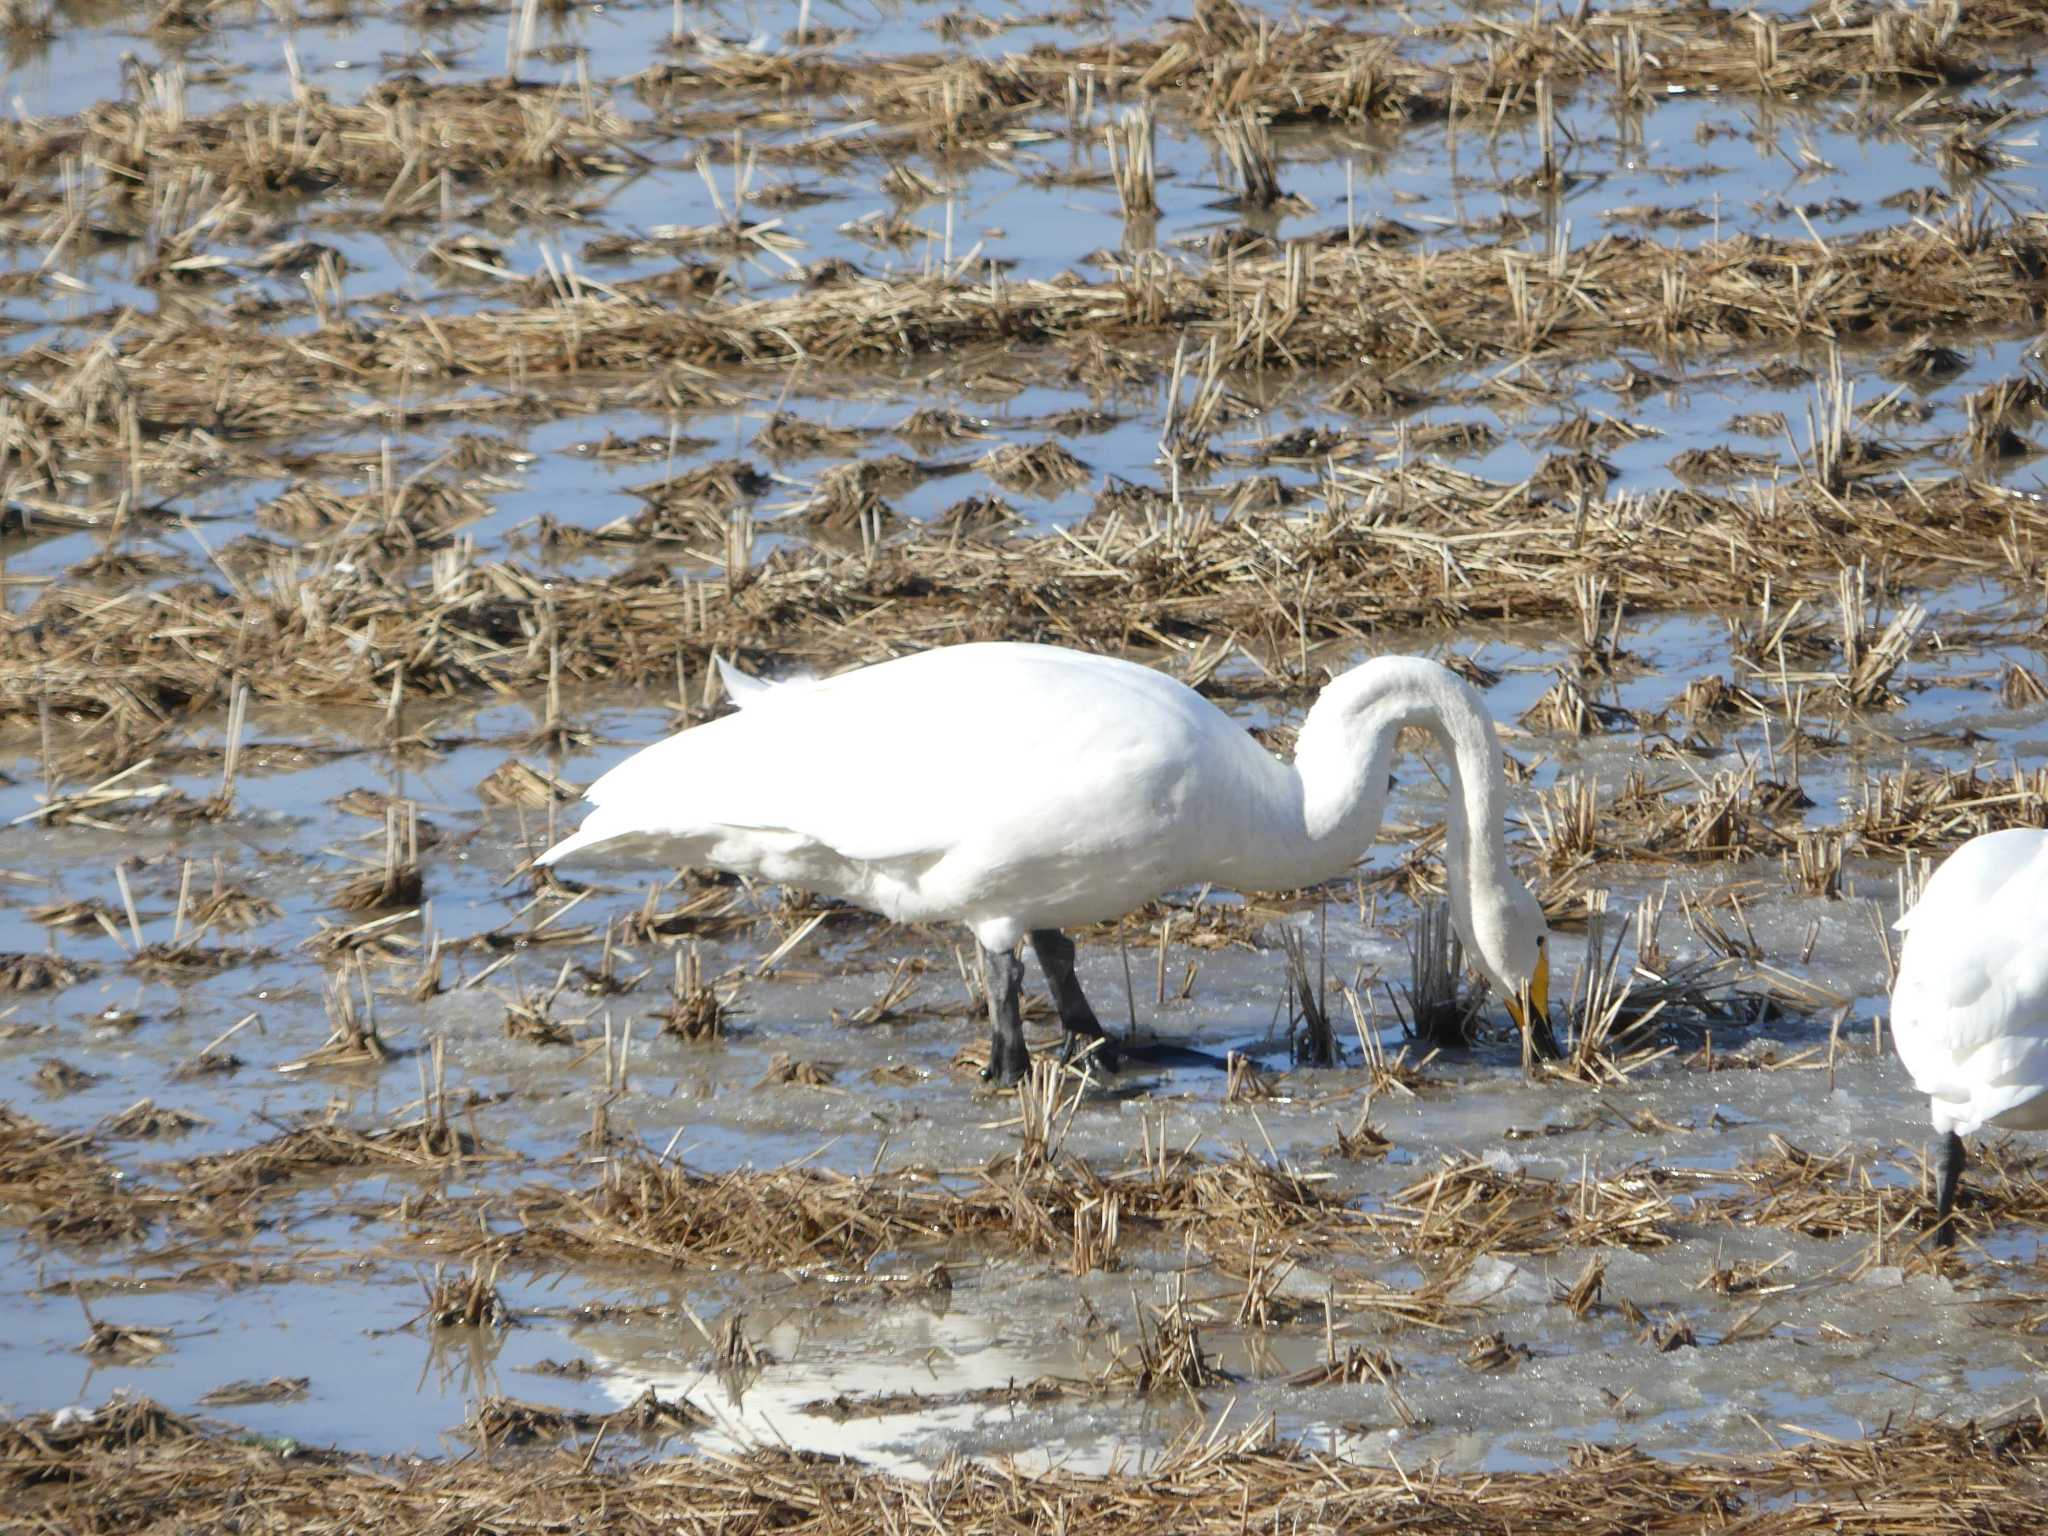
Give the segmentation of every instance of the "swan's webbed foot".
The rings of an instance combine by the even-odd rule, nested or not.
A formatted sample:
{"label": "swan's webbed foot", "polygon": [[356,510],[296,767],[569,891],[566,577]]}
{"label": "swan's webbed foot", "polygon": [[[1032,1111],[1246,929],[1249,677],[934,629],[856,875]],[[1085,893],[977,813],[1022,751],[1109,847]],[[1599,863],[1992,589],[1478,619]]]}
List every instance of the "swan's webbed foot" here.
{"label": "swan's webbed foot", "polygon": [[1029,940],[1053,997],[1066,1036],[1060,1058],[1064,1065],[1093,1043],[1087,1059],[1107,1071],[1117,1071],[1122,1057],[1118,1042],[1104,1030],[1083,993],[1074,968],[1075,947],[1072,941],[1056,929],[1030,930]]}
{"label": "swan's webbed foot", "polygon": [[1122,1050],[1116,1040],[1098,1026],[1093,1032],[1071,1029],[1067,1031],[1060,1054],[1060,1062],[1067,1065],[1085,1053],[1086,1061],[1109,1072],[1118,1071],[1122,1063]]}

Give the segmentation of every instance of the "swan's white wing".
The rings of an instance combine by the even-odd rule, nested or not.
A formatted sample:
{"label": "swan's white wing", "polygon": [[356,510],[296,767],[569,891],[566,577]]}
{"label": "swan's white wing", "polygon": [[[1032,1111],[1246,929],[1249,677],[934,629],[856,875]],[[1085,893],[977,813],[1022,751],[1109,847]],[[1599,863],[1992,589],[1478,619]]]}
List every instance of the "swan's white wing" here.
{"label": "swan's white wing", "polygon": [[736,829],[790,836],[846,860],[872,863],[934,857],[971,846],[990,875],[1055,854],[1130,846],[1155,838],[1174,808],[1173,780],[1202,758],[1205,739],[1229,740],[1231,753],[1257,752],[1227,718],[1181,684],[1147,668],[1045,646],[970,645],[942,648],[800,686],[754,684],[743,710],[644,748],[600,778],[587,793],[595,808],[579,831],[541,856],[544,863],[617,836],[648,834],[703,841]]}
{"label": "swan's white wing", "polygon": [[1891,1011],[1896,1048],[1918,1087],[1931,1097],[1936,1127],[1967,1132],[2048,1092],[2048,833],[2018,829],[1973,839],[1936,870],[1921,899],[1898,923],[1906,934]]}

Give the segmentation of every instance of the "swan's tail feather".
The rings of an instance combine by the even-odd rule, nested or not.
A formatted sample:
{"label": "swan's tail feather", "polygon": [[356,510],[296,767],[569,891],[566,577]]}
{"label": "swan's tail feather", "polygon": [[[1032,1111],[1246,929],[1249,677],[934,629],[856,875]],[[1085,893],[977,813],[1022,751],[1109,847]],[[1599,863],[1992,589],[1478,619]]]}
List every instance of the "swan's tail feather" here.
{"label": "swan's tail feather", "polygon": [[593,811],[576,831],[552,845],[534,860],[536,866],[550,866],[571,855],[621,835],[623,829],[608,825],[602,809]]}
{"label": "swan's tail feather", "polygon": [[743,710],[773,696],[790,697],[823,681],[813,673],[799,671],[776,680],[768,680],[748,675],[714,652],[712,658],[718,672],[725,694],[735,707]]}
{"label": "swan's tail feather", "polygon": [[724,658],[714,652],[712,658],[718,672],[724,691],[736,707],[743,708],[760,700],[774,689],[775,685],[750,676],[741,672]]}

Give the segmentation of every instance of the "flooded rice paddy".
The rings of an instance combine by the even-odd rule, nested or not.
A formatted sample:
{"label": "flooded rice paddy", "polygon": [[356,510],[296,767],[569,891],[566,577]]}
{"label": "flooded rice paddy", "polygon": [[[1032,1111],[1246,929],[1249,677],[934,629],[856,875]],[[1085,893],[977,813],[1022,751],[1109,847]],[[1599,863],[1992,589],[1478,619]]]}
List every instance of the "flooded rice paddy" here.
{"label": "flooded rice paddy", "polygon": [[[1661,1510],[1785,1531],[2025,1529],[2038,1512],[2044,1152],[2018,1139],[1974,1154],[1957,1253],[1931,1253],[1927,1119],[1885,1037],[1892,917],[1930,860],[1988,827],[2048,824],[2041,331],[2048,259],[2033,56],[2044,16],[2025,4],[1687,10],[1085,5],[1057,12],[882,6],[0,4],[8,121],[0,130],[0,1081],[0,1488],[66,1530],[224,1519],[254,1474],[292,1522],[426,1522],[435,1507],[729,1528],[1175,1528],[1636,1529]],[[1111,1027],[1188,1046],[1168,1065],[986,1089],[984,1005],[968,939],[644,859],[532,870],[588,782],[643,743],[722,710],[712,654],[773,678],[989,637],[1128,653],[1189,680],[1282,752],[1325,675],[1381,650],[1440,655],[1484,689],[1512,755],[1515,852],[1553,917],[1564,1063],[1527,1073],[1497,1000],[1468,1048],[1411,1038],[1413,972],[1442,884],[1443,765],[1405,755],[1381,845],[1350,877],[1313,892],[1186,891],[1079,938],[1081,982]],[[1340,1065],[1296,1063],[1304,996],[1334,1021]],[[904,774],[933,723],[900,722]]]}

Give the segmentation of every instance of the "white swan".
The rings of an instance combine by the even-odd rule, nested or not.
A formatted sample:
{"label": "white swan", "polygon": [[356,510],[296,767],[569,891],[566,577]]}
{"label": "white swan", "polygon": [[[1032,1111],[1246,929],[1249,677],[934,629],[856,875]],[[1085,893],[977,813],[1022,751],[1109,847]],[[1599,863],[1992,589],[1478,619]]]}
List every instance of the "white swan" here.
{"label": "white swan", "polygon": [[1382,818],[1391,758],[1402,726],[1424,726],[1447,748],[1454,775],[1446,847],[1454,925],[1519,1024],[1547,1048],[1548,938],[1539,903],[1509,869],[1503,823],[1504,774],[1493,722],[1479,694],[1445,667],[1416,658],[1380,657],[1348,671],[1327,685],[1301,727],[1292,767],[1276,759],[1224,713],[1177,680],[1138,664],[1045,645],[985,643],[939,648],[799,685],[727,684],[741,710],[644,748],[600,778],[587,793],[594,807],[579,830],[539,856],[542,865],[619,837],[652,836],[677,860],[832,895],[903,921],[960,920],[972,929],[989,964],[992,1079],[1015,1083],[1028,1065],[1019,1009],[1019,940],[1030,938],[1070,1039],[1096,1039],[1108,1060],[1114,1054],[1073,973],[1073,946],[1060,929],[1117,917],[1165,891],[1207,883],[1243,890],[1300,888],[1344,873],[1370,848]]}
{"label": "white swan", "polygon": [[2019,1130],[2048,1129],[2048,832],[2019,828],[1982,835],[1964,844],[1935,870],[1918,901],[1893,925],[1905,934],[1892,1001],[1892,1027],[1896,1050],[1919,1090],[1929,1095],[1934,1129],[1946,1137],[1934,1242],[1944,1248],[1954,1243],[1951,1215],[1965,1159],[1963,1137],[1986,1125]]}

